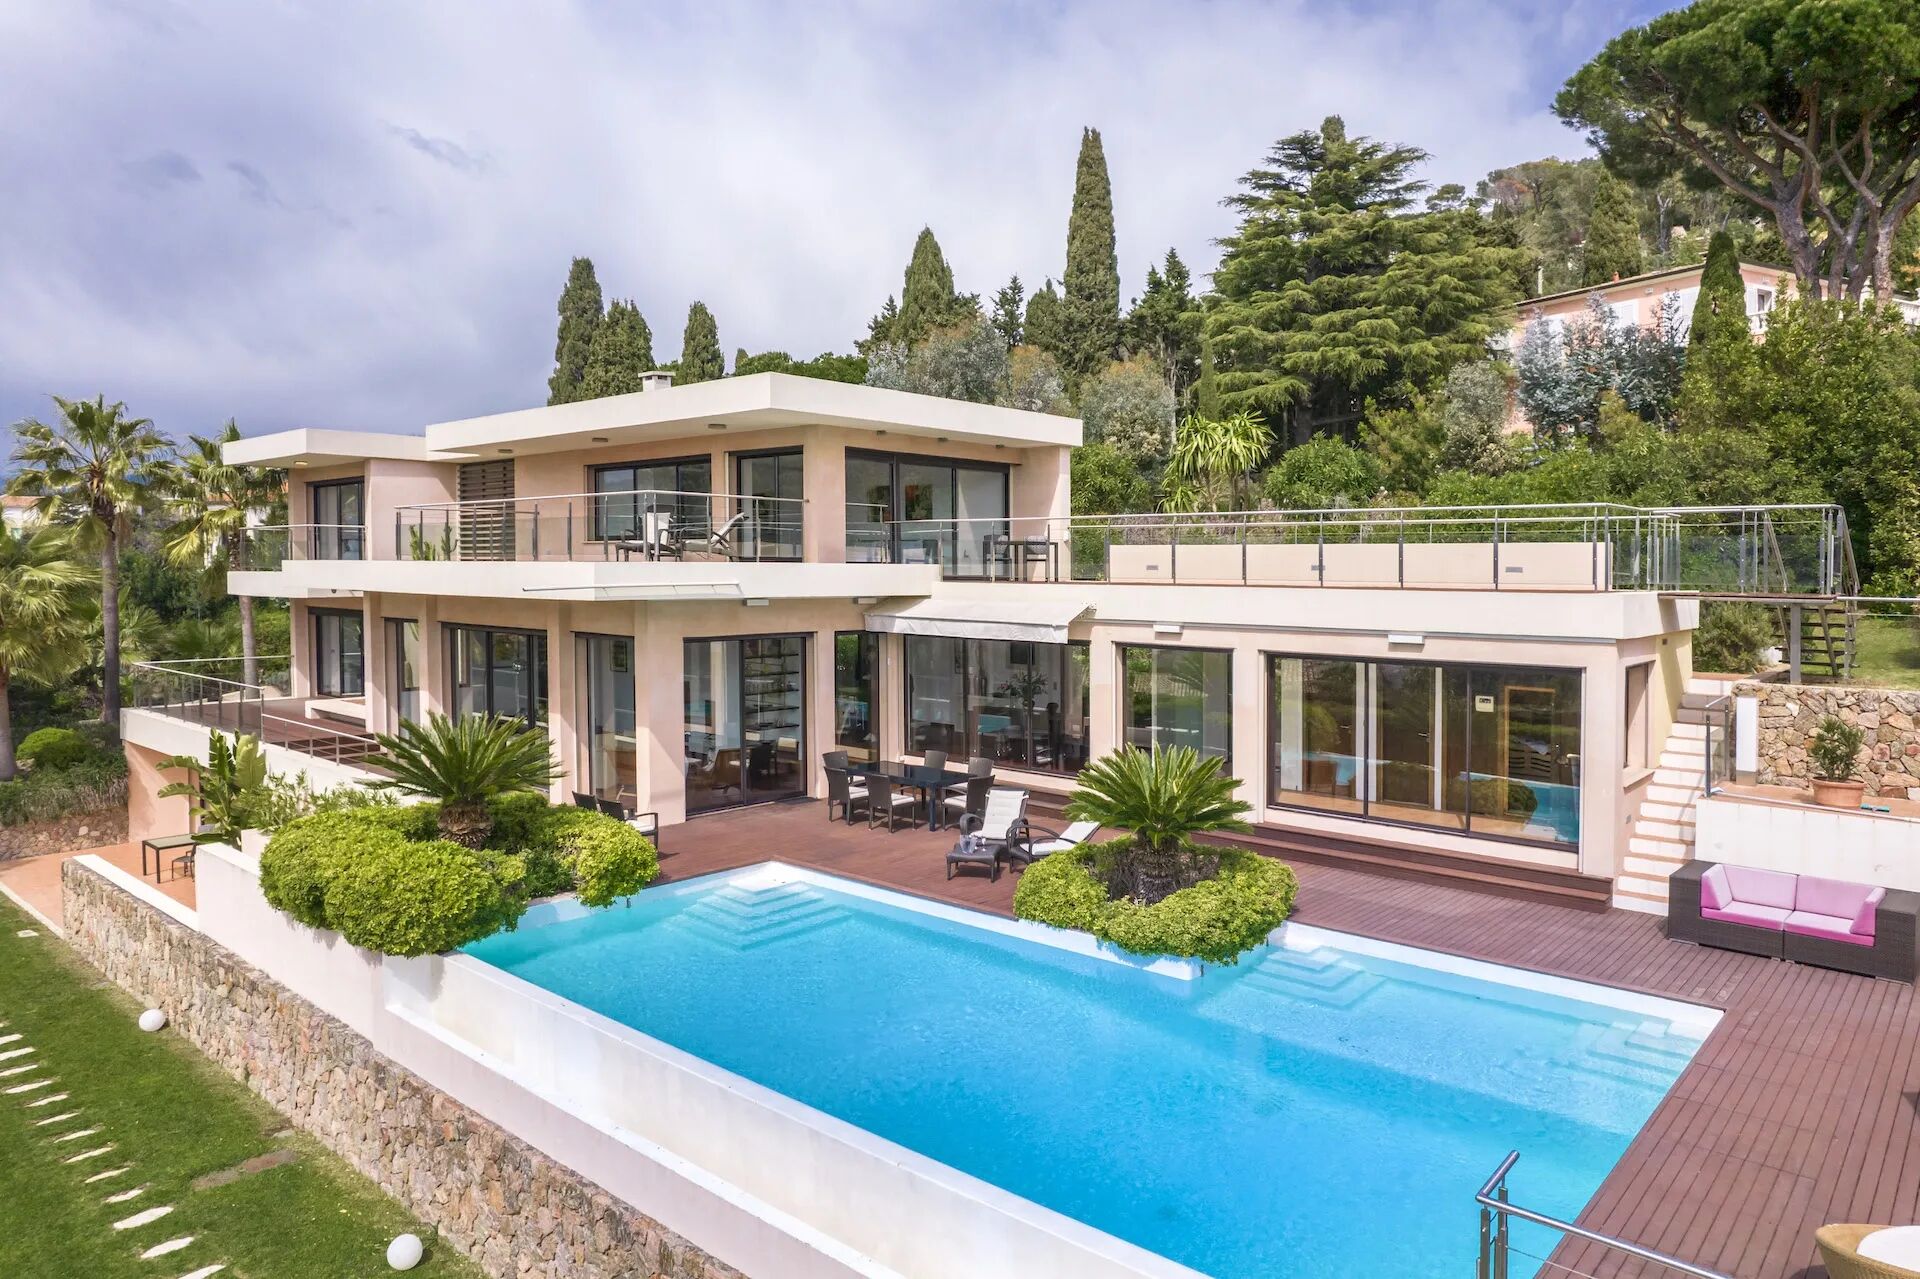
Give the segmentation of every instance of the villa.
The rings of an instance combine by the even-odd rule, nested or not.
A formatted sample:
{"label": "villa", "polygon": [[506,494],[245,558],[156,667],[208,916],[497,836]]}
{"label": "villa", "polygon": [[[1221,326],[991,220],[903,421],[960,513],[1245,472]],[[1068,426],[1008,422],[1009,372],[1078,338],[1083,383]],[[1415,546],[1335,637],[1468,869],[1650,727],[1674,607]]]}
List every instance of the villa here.
{"label": "villa", "polygon": [[[1891,1058],[1920,1021],[1911,988],[1828,969],[1911,977],[1920,753],[1910,714],[1819,683],[1847,673],[1857,584],[1839,507],[1643,509],[1612,505],[1074,516],[1072,419],[770,373],[676,387],[661,373],[635,394],[431,425],[414,435],[300,429],[229,444],[229,461],[288,470],[288,526],[254,529],[232,592],[292,601],[291,652],[238,664],[141,663],[124,721],[131,841],[181,837],[185,801],[159,798],[168,755],[205,753],[209,728],[259,736],[271,767],[327,787],[373,780],[374,737],[435,712],[515,717],[552,742],[555,804],[603,805],[658,837],[667,882],[600,914],[563,899],[534,905],[520,927],[446,954],[381,957],[289,920],[262,900],[258,847],[202,849],[188,895],[84,857],[63,871],[69,932],[112,977],[192,1019],[196,1039],[319,1132],[392,1132],[395,1155],[351,1157],[500,1274],[568,1246],[578,1262],[630,1234],[658,1272],[681,1276],[1213,1275],[1465,1272],[1473,1186],[1585,1224],[1565,1238],[1520,1223],[1514,1247],[1605,1274],[1629,1239],[1743,1276],[1804,1266],[1821,1220],[1872,1220],[1873,1189],[1829,1164],[1897,1156],[1912,1123]],[[1010,916],[1013,876],[941,878],[948,834],[873,829],[829,808],[840,763],[973,761],[1052,817],[1087,764],[1122,747],[1188,746],[1222,761],[1255,825],[1238,843],[1298,865],[1307,913],[1233,968],[1135,955]],[[1875,811],[1817,810],[1797,798],[1794,717],[1839,695],[1876,726]],[[1783,684],[1694,671],[1691,648],[1703,598],[1762,600],[1789,624]],[[1793,941],[1793,882],[1863,884],[1828,896],[1863,936]],[[1383,1193],[1361,1167],[1429,1188],[1399,1197],[1393,1230],[1346,1232]],[[600,1191],[633,1210],[577,1206]]]}

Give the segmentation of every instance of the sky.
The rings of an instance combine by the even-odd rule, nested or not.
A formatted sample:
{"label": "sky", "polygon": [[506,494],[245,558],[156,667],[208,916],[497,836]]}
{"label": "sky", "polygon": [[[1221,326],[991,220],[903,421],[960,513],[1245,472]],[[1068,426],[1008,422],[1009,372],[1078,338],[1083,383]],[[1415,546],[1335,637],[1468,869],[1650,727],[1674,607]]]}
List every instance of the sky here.
{"label": "sky", "polygon": [[688,303],[703,299],[717,316],[723,350],[846,351],[900,279],[917,230],[932,225],[963,289],[988,296],[1014,272],[1031,286],[1060,273],[1081,126],[1101,129],[1112,178],[1123,299],[1171,246],[1204,276],[1232,219],[1219,202],[1275,140],[1341,113],[1352,131],[1428,150],[1427,179],[1471,185],[1493,167],[1585,148],[1550,112],[1553,90],[1612,35],[1667,6],[1642,0],[1216,0],[1187,4],[1076,0],[1024,5],[817,0],[804,4],[286,0],[0,0],[0,404],[0,423],[51,412],[49,393],[120,400],[173,435],[211,432],[233,417],[247,435],[299,426],[416,431],[427,423],[545,403],[560,288],[573,255],[592,257],[607,297],[633,297],[652,326],[659,360],[676,356]]}

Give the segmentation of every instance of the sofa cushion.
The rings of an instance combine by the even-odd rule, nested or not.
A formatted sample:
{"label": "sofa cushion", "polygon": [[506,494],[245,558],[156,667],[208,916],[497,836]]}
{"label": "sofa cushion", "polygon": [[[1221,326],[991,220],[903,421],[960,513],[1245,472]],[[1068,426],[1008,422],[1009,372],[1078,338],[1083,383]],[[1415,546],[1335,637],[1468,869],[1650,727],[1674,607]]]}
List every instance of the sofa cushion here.
{"label": "sofa cushion", "polygon": [[1867,897],[1856,912],[1851,926],[1854,933],[1870,937],[1874,936],[1878,907],[1888,891],[1883,887],[1876,887]]}
{"label": "sofa cushion", "polygon": [[1796,890],[1799,877],[1794,874],[1726,864],[1728,881],[1734,899],[1739,902],[1779,908],[1790,913],[1796,907]]}
{"label": "sofa cushion", "polygon": [[1779,931],[1792,912],[1785,907],[1771,906],[1736,900],[1721,908],[1702,908],[1701,913],[1702,918],[1736,923]]}
{"label": "sofa cushion", "polygon": [[1701,890],[1701,904],[1703,908],[1722,909],[1734,899],[1728,882],[1726,870],[1723,865],[1715,864],[1705,871],[1700,880]]}
{"label": "sofa cushion", "polygon": [[1807,911],[1793,911],[1784,922],[1785,930],[1792,933],[1863,946],[1872,946],[1875,940],[1872,934],[1863,934],[1853,931],[1853,919],[1849,916],[1836,916]]}
{"label": "sofa cushion", "polygon": [[1796,890],[1795,910],[1814,913],[1852,918],[1865,900],[1873,891],[1873,886],[1810,875],[1801,875]]}

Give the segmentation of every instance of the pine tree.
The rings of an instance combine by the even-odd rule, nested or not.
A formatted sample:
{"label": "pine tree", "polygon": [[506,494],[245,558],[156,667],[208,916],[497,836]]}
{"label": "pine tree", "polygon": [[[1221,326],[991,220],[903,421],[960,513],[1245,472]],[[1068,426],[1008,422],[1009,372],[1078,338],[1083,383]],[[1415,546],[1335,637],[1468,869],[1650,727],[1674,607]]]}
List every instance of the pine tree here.
{"label": "pine tree", "polygon": [[1133,304],[1123,325],[1123,337],[1130,352],[1154,357],[1162,367],[1177,397],[1192,383],[1198,372],[1197,306],[1190,292],[1191,274],[1175,250],[1169,248],[1162,269],[1149,266],[1145,292]]}
{"label": "pine tree", "polygon": [[1077,162],[1075,187],[1067,240],[1063,322],[1066,350],[1062,361],[1072,379],[1084,378],[1105,368],[1118,354],[1120,330],[1119,285],[1111,188],[1101,137],[1097,129],[1084,128]]}
{"label": "pine tree", "polygon": [[1022,343],[1024,287],[1016,273],[1006,285],[997,291],[994,298],[990,322],[1004,339],[1010,351]]}
{"label": "pine tree", "polygon": [[589,399],[635,392],[641,389],[640,376],[654,367],[650,328],[633,301],[616,299],[608,307],[604,318],[594,334],[578,399]]}
{"label": "pine tree", "polygon": [[1746,311],[1745,285],[1740,270],[1736,243],[1729,233],[1723,230],[1711,237],[1691,322],[1690,345],[1696,348],[1728,338],[1736,338],[1743,342],[1750,340],[1749,322]]}
{"label": "pine tree", "polygon": [[716,319],[702,301],[695,301],[690,306],[683,337],[682,351],[677,367],[677,383],[688,384],[714,380],[725,376],[725,357],[719,343]]}
{"label": "pine tree", "polygon": [[549,404],[568,403],[585,397],[582,387],[593,340],[602,320],[602,295],[591,259],[576,256],[572,261],[567,281],[557,305],[559,319],[555,353],[555,368],[549,380]]}
{"label": "pine tree", "polygon": [[1041,350],[1063,363],[1064,341],[1062,302],[1053,281],[1049,278],[1040,290],[1035,291],[1027,300],[1022,327],[1023,343]]}
{"label": "pine tree", "polygon": [[1582,252],[1582,284],[1592,286],[1638,274],[1642,269],[1642,252],[1638,217],[1632,190],[1624,182],[1609,178],[1599,183],[1595,191]]}

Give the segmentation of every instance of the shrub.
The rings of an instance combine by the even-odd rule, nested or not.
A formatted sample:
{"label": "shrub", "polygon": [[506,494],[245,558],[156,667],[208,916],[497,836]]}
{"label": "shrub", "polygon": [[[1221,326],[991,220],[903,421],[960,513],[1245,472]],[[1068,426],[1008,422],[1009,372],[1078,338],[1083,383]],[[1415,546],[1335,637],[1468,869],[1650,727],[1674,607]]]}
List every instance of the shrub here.
{"label": "shrub", "polygon": [[549,810],[539,840],[567,872],[581,903],[591,907],[602,907],[639,891],[658,875],[657,854],[651,842],[627,824],[600,813],[577,809],[553,808]]}
{"label": "shrub", "polygon": [[1694,670],[1728,674],[1746,674],[1754,672],[1762,665],[1763,651],[1777,642],[1772,614],[1762,605],[1749,601],[1703,602],[1700,623],[1693,636],[1692,657]]}
{"label": "shrub", "polygon": [[391,955],[414,956],[448,951],[516,924],[526,904],[514,889],[525,876],[524,861],[509,854],[486,858],[448,840],[416,841],[396,840],[391,844],[362,849],[344,862],[325,889],[324,908],[327,922],[354,945]]}
{"label": "shrub", "polygon": [[1120,840],[1072,853],[1059,853],[1029,866],[1015,891],[1014,909],[1019,917],[1088,933],[1136,954],[1185,956],[1222,964],[1235,963],[1241,953],[1261,942],[1290,915],[1297,890],[1297,879],[1289,866],[1243,849],[1219,849],[1217,874],[1150,905],[1112,897],[1096,872],[1096,864],[1128,841]]}
{"label": "shrub", "polygon": [[535,792],[516,792],[494,796],[486,802],[492,821],[492,829],[486,842],[488,847],[510,851],[520,851],[537,843],[551,812],[569,811],[584,812],[585,810],[552,810],[546,796]]}
{"label": "shrub", "polygon": [[1851,781],[1857,773],[1857,758],[1864,744],[1864,731],[1858,727],[1847,723],[1836,716],[1830,715],[1824,718],[1808,744],[1807,751],[1816,778],[1827,781]]}
{"label": "shrub", "polygon": [[36,768],[17,780],[0,783],[0,827],[57,820],[67,816],[125,807],[127,787],[124,758],[101,754],[64,769]]}
{"label": "shrub", "polygon": [[303,924],[317,928],[331,927],[326,908],[326,894],[333,881],[351,860],[368,853],[399,846],[405,838],[384,822],[370,819],[370,813],[347,812],[318,814],[291,821],[274,835],[261,855],[261,889],[267,901]]}
{"label": "shrub", "polygon": [[64,769],[85,761],[97,753],[95,748],[76,731],[70,728],[46,727],[30,733],[15,749],[16,763],[46,770]]}

